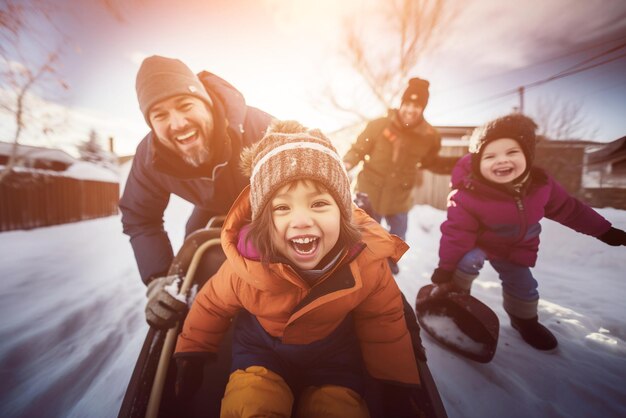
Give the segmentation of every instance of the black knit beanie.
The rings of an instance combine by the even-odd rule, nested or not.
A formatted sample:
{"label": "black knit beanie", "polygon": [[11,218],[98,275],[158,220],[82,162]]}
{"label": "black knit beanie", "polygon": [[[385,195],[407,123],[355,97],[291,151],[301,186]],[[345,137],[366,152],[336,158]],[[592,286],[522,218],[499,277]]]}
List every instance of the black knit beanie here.
{"label": "black knit beanie", "polygon": [[536,123],[530,118],[520,113],[514,113],[493,120],[482,126],[475,129],[470,138],[469,143],[469,151],[472,155],[472,169],[474,174],[480,176],[480,160],[486,144],[498,139],[507,138],[511,138],[518,142],[526,159],[526,169],[522,176],[528,172],[534,163],[535,154],[536,136],[535,131],[537,127]]}
{"label": "black knit beanie", "polygon": [[413,78],[409,80],[407,88],[403,94],[402,99],[402,103],[409,101],[415,102],[423,108],[425,108],[428,102],[429,96],[429,81],[418,78]]}
{"label": "black knit beanie", "polygon": [[150,125],[148,114],[151,107],[161,101],[179,95],[190,95],[198,98],[202,100],[212,107],[213,103],[206,90],[196,75],[180,60],[155,55],[145,59],[142,63],[136,77],[136,89],[139,106],[148,125]]}

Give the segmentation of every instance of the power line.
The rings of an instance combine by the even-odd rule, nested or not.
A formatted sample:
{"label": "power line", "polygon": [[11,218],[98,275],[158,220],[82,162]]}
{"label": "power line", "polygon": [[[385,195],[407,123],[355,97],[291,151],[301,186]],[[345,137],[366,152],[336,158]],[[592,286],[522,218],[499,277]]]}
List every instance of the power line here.
{"label": "power line", "polygon": [[[471,107],[500,98],[519,93],[529,88],[536,87],[543,84],[579,73],[617,60],[626,57],[626,53],[605,60],[597,63],[578,68],[576,68],[590,60],[588,59],[584,60],[577,64],[549,77],[496,94],[467,104],[446,110],[445,113],[459,109]],[[601,56],[606,55],[611,52],[606,51],[593,58],[596,59]],[[614,49],[617,50],[626,47],[626,44],[624,44]]]}
{"label": "power line", "polygon": [[600,62],[577,69],[565,72],[561,72],[555,75],[542,80],[537,81],[523,86],[522,87],[526,88],[535,87],[539,85],[544,84],[549,82],[585,71],[611,62],[626,57],[626,53],[619,55]]}
{"label": "power line", "polygon": [[[433,94],[444,93],[451,90],[455,90],[461,87],[466,87],[470,85],[474,85],[488,80],[492,80],[497,77],[501,77],[518,72],[523,71],[555,61],[593,49],[622,40],[626,38],[626,34],[613,39],[596,43],[554,57],[523,67],[490,75],[489,76],[469,81],[468,82],[441,90],[434,90]],[[621,49],[626,43],[615,48]],[[601,56],[608,51],[598,54]],[[591,60],[596,59],[597,57],[588,59]],[[579,62],[576,66],[581,65]],[[568,70],[573,68],[571,66]]]}
{"label": "power line", "polygon": [[626,47],[626,43],[623,43],[619,45],[585,60],[565,70],[564,70],[560,73],[559,74],[567,72],[589,62],[591,62],[603,56],[608,55],[621,49],[625,47]]}

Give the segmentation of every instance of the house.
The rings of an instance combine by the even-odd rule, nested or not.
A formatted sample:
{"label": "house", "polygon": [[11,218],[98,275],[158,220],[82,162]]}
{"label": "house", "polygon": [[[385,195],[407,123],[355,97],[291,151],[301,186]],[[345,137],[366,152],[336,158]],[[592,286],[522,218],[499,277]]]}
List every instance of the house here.
{"label": "house", "polygon": [[598,145],[589,149],[585,156],[585,165],[582,195],[583,199],[596,207],[612,207],[622,209],[626,209],[626,135],[616,140],[606,144]]}
{"label": "house", "polygon": [[119,177],[117,173],[92,163],[77,160],[62,150],[0,142],[0,170],[4,169],[13,154],[17,157],[14,169],[0,181],[0,231],[20,229],[28,229],[114,215],[118,212],[117,205],[119,194]]}
{"label": "house", "polygon": [[[59,149],[52,149],[18,144],[16,150],[17,166],[26,168],[59,171],[64,171],[77,160],[64,151]],[[0,166],[6,166],[13,152],[14,143],[0,142]]]}
{"label": "house", "polygon": [[592,149],[586,154],[585,171],[586,177],[584,186],[587,188],[600,187],[614,187],[626,189],[626,135],[614,141]]}

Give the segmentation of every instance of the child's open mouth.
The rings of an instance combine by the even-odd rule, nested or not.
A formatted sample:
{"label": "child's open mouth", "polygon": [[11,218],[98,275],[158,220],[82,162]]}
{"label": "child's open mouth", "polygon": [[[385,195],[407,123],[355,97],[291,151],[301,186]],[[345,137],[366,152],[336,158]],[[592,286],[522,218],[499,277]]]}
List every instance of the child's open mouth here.
{"label": "child's open mouth", "polygon": [[317,237],[299,237],[290,240],[291,245],[295,252],[301,255],[308,255],[313,253],[317,249],[319,238]]}
{"label": "child's open mouth", "polygon": [[505,176],[509,175],[513,173],[513,168],[502,168],[493,171],[494,175],[499,177],[501,176]]}

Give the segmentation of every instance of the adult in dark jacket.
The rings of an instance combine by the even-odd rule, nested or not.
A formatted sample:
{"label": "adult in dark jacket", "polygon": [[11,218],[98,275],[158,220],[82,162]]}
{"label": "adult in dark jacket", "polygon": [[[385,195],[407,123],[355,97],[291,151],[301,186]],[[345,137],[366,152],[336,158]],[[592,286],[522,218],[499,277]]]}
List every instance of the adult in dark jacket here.
{"label": "adult in dark jacket", "polygon": [[[356,187],[357,192],[368,194],[372,210],[369,214],[379,222],[384,218],[389,227],[390,232],[405,240],[408,226],[408,212],[413,205],[412,193],[418,168],[427,169],[438,174],[449,174],[458,158],[439,156],[441,141],[439,134],[422,116],[429,97],[429,81],[413,77],[405,91],[399,108],[390,110],[387,117],[377,119],[370,122],[343,158],[346,167],[349,171],[363,160],[363,167],[358,176]],[[390,262],[393,273],[398,273],[398,266]]]}
{"label": "adult in dark jacket", "polygon": [[158,328],[168,328],[174,325],[186,307],[185,303],[174,298],[166,289],[177,278],[165,276],[173,258],[172,246],[163,225],[163,215],[172,193],[195,205],[186,227],[186,235],[205,226],[212,216],[225,214],[248,181],[238,169],[239,155],[242,149],[261,139],[272,118],[269,114],[247,105],[241,93],[226,81],[209,72],[201,72],[197,76],[180,60],[155,55],[144,60],[137,74],[136,89],[140,108],[151,131],[138,145],[120,204],[124,233],[129,235],[142,280],[148,285],[148,300],[146,318],[149,324]]}

